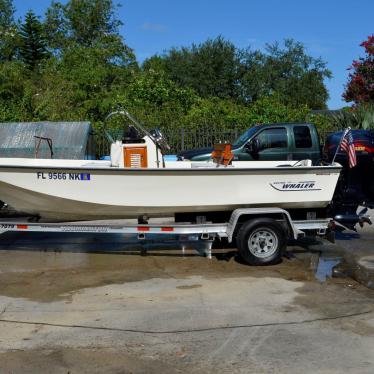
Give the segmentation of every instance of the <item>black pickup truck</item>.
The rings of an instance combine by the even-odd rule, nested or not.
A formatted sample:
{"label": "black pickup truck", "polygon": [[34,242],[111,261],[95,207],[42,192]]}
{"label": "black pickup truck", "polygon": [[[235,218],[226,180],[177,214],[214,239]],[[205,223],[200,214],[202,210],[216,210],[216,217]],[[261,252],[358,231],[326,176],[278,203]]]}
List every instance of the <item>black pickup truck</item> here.
{"label": "black pickup truck", "polygon": [[[251,128],[241,135],[232,145],[235,160],[292,160],[311,159],[314,164],[332,162],[343,132],[336,132],[328,136],[323,149],[320,144],[318,133],[315,126],[309,123],[278,123],[274,124],[258,125]],[[349,228],[353,228],[358,223],[369,222],[364,214],[357,214],[358,206],[374,208],[374,132],[367,130],[352,130],[352,134],[357,157],[357,166],[349,169],[347,156],[345,152],[339,151],[336,156],[335,161],[341,164],[343,168],[331,205],[331,215],[337,221]],[[213,148],[203,148],[183,152],[178,155],[179,159],[186,159],[196,161],[210,160]]]}

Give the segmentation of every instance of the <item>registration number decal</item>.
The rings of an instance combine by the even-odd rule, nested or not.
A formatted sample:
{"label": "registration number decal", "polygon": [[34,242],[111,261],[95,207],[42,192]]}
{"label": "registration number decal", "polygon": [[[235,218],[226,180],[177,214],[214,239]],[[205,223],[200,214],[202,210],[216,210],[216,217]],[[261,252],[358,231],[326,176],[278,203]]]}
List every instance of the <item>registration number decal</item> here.
{"label": "registration number decal", "polygon": [[12,229],[16,226],[15,225],[11,224],[0,224],[0,229]]}
{"label": "registration number decal", "polygon": [[49,173],[43,172],[38,172],[36,173],[37,179],[44,180],[63,180],[84,181],[90,181],[92,176],[88,173],[65,173],[47,172]]}

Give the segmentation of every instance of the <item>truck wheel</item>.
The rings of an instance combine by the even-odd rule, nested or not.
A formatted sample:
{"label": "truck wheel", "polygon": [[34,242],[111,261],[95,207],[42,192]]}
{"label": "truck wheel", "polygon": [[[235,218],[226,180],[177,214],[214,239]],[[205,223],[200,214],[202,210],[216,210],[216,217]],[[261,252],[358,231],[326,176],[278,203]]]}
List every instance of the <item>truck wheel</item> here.
{"label": "truck wheel", "polygon": [[280,223],[272,219],[266,218],[260,218],[251,220],[243,224],[238,233],[237,238],[237,242],[239,253],[245,262],[250,265],[267,265],[279,263],[287,243],[287,237],[284,229]]}

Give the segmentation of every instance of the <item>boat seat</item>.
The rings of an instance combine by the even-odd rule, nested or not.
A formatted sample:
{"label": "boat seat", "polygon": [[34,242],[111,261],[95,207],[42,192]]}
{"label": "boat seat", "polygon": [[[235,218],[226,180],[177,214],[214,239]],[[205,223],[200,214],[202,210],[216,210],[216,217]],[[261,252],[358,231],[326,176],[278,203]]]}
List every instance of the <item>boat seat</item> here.
{"label": "boat seat", "polygon": [[311,167],[312,165],[312,160],[308,159],[304,159],[306,160],[301,160],[296,164],[293,166]]}
{"label": "boat seat", "polygon": [[312,161],[308,159],[306,160],[302,160],[291,163],[285,164],[277,165],[277,167],[308,167],[312,166]]}

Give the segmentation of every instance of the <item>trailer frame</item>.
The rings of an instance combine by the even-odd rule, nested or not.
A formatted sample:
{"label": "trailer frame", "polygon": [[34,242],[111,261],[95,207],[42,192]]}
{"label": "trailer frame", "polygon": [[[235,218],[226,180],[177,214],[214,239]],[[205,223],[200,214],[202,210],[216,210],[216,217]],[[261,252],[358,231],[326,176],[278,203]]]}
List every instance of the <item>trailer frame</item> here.
{"label": "trailer frame", "polygon": [[[321,219],[299,220],[293,220],[287,210],[275,207],[269,207],[265,208],[242,208],[234,210],[228,222],[218,223],[203,222],[201,223],[177,223],[173,222],[169,223],[151,224],[120,224],[106,223],[106,221],[100,221],[100,223],[80,222],[54,223],[46,223],[22,221],[4,221],[0,220],[0,241],[1,235],[7,232],[32,232],[55,233],[108,234],[136,234],[138,239],[142,241],[146,240],[149,235],[158,235],[162,236],[179,235],[184,236],[189,235],[198,236],[200,240],[213,242],[216,238],[221,239],[226,238],[229,243],[233,242],[236,238],[239,229],[243,223],[255,218],[273,219],[282,224],[287,235],[287,239],[297,239],[305,236],[309,232],[319,236],[325,236],[332,232],[333,222],[331,218]],[[205,254],[208,259],[212,257],[211,247],[210,245]],[[333,240],[330,236],[329,240]]]}

